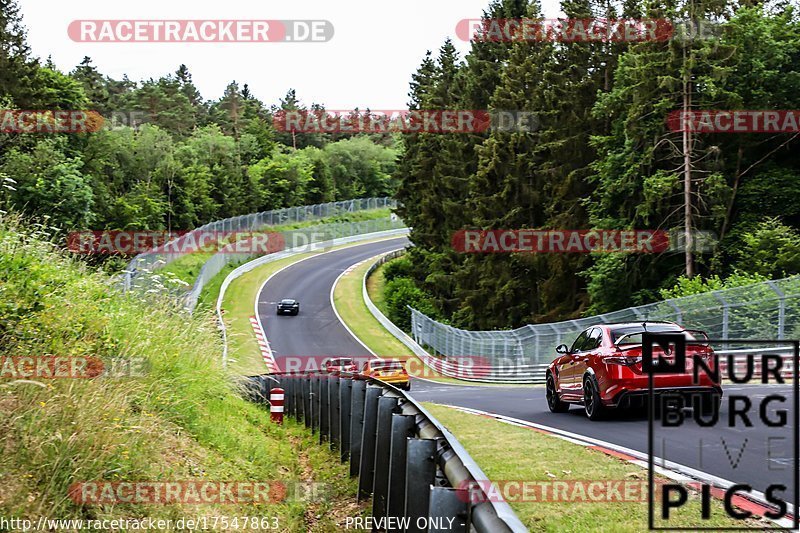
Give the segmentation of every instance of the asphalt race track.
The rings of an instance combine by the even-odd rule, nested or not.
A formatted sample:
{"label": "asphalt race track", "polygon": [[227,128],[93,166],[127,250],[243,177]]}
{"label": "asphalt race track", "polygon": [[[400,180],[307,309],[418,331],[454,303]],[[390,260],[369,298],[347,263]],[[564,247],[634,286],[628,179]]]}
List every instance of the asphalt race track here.
{"label": "asphalt race track", "polygon": [[[723,401],[719,423],[714,427],[700,427],[688,416],[683,425],[673,428],[654,427],[656,456],[735,482],[747,482],[762,493],[769,483],[782,483],[788,487],[787,492],[779,495],[790,503],[794,497],[793,476],[794,428],[792,421],[792,386],[747,385],[724,386],[725,396],[745,395],[753,402],[748,415],[753,427],[745,427],[740,418],[734,427],[728,427],[729,403]],[[366,356],[370,353],[341,325],[331,306],[330,295],[332,284],[344,270],[358,262],[401,247],[409,242],[404,237],[329,252],[295,264],[274,275],[258,296],[258,312],[278,364],[287,356]],[[568,413],[554,414],[548,411],[543,387],[526,386],[492,387],[448,385],[415,379],[411,392],[417,400],[474,408],[552,427],[619,445],[646,453],[648,449],[647,420],[644,415],[632,413],[612,416],[609,420],[594,422],[587,420],[580,406],[573,406]],[[769,413],[781,407],[789,411],[788,424],[782,427],[768,427],[759,417],[759,405],[765,396],[777,393],[787,397],[787,405],[770,405]],[[302,306],[299,317],[275,316],[275,305],[281,298],[297,298]]]}
{"label": "asphalt race track", "polygon": [[[287,356],[371,356],[364,346],[354,339],[338,319],[331,306],[330,297],[331,287],[342,272],[354,264],[382,253],[398,249],[408,244],[408,240],[404,237],[345,248],[311,257],[279,272],[273,276],[258,295],[258,311],[260,320],[277,362],[283,368],[282,360]],[[301,303],[299,316],[276,315],[276,305],[282,298],[295,298]]]}
{"label": "asphalt race track", "polygon": [[[748,482],[758,491],[763,492],[768,484],[783,483],[790,489],[781,497],[790,502],[794,496],[791,466],[793,462],[793,426],[790,421],[785,427],[771,428],[762,423],[758,414],[759,401],[767,395],[776,393],[783,394],[790,405],[785,407],[791,412],[792,386],[741,385],[724,387],[724,394],[747,395],[754,404],[749,416],[753,427],[744,427],[738,418],[736,427],[727,427],[728,405],[724,400],[717,427],[700,427],[689,417],[680,427],[666,428],[654,425],[654,448],[656,456],[735,482]],[[648,449],[647,414],[633,413],[616,414],[607,420],[592,422],[587,419],[581,406],[574,406],[566,413],[558,414],[550,413],[546,404],[544,387],[465,387],[426,383],[423,388],[415,383],[412,389],[415,399],[472,408],[524,420],[601,440],[646,453]]]}

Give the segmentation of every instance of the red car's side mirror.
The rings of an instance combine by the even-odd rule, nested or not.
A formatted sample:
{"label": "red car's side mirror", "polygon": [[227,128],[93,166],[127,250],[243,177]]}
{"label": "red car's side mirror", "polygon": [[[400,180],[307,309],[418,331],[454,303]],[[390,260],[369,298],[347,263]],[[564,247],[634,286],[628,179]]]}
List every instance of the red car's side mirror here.
{"label": "red car's side mirror", "polygon": [[568,354],[569,352],[567,345],[563,344],[561,344],[557,346],[556,351],[557,353],[562,354]]}

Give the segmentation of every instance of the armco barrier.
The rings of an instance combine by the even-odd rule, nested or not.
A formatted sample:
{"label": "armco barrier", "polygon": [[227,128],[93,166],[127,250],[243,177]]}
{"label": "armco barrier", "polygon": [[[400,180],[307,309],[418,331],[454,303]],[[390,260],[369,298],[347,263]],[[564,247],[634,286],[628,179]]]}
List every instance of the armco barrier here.
{"label": "armco barrier", "polygon": [[[232,281],[244,274],[262,265],[288,257],[313,250],[305,247],[290,249],[260,257],[241,265],[226,276],[221,285],[216,305],[216,311],[218,326],[222,332],[223,342],[223,366],[227,365],[228,354],[227,333],[222,314],[222,304],[227,289]],[[361,241],[405,235],[409,230],[404,228],[372,233],[366,233],[315,244],[316,249],[322,249]]]}
{"label": "armco barrier", "polygon": [[484,495],[482,487],[490,486],[485,475],[451,433],[405,392],[377,380],[349,374],[302,373],[261,375],[245,378],[245,391],[250,400],[264,404],[273,386],[285,389],[285,415],[302,422],[319,436],[319,441],[338,451],[342,462],[350,461],[350,475],[358,477],[358,499],[364,500],[372,496],[372,514],[374,518],[408,518],[408,532],[437,531],[441,529],[424,527],[433,518],[455,518],[451,526],[445,521],[446,531],[487,533],[522,532],[528,531],[507,503]]}

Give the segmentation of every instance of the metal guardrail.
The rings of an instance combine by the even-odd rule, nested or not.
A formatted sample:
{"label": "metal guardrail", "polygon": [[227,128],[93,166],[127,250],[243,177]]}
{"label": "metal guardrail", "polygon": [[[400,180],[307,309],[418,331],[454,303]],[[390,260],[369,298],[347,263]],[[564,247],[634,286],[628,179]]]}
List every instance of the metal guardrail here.
{"label": "metal guardrail", "polygon": [[412,308],[412,337],[417,344],[428,347],[432,354],[446,359],[462,356],[480,357],[489,362],[489,366],[519,369],[514,373],[522,378],[531,371],[549,363],[558,344],[572,342],[580,332],[591,325],[620,322],[635,322],[665,320],[679,323],[688,328],[704,330],[711,337],[721,339],[769,338],[782,340],[800,337],[800,276],[672,299],[595,316],[554,323],[528,325],[514,330],[496,331],[472,331],[460,329],[437,321]]}
{"label": "metal guardrail", "polygon": [[[435,531],[493,533],[528,531],[507,503],[485,494],[483,488],[489,486],[488,479],[453,435],[408,394],[390,385],[371,378],[348,374],[303,373],[299,374],[267,374],[246,378],[245,391],[250,400],[263,404],[268,402],[271,388],[284,388],[285,414],[302,422],[318,436],[320,445],[327,442],[332,450],[338,450],[342,463],[349,461],[351,476],[358,476],[358,499],[364,500],[372,496],[372,517],[403,517],[408,519],[407,533]],[[454,518],[452,525],[445,522],[442,528],[422,528],[436,519]]]}

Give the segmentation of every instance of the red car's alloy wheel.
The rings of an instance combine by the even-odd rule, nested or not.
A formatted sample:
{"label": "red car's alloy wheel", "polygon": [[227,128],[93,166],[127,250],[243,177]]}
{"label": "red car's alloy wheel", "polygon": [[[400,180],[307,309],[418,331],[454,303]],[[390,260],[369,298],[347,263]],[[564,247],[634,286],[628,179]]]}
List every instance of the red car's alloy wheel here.
{"label": "red car's alloy wheel", "polygon": [[586,377],[584,380],[583,386],[584,408],[588,418],[592,420],[597,420],[602,418],[605,413],[605,409],[601,402],[598,389],[594,380],[590,377]]}
{"label": "red car's alloy wheel", "polygon": [[549,408],[551,412],[566,412],[569,408],[569,404],[560,400],[557,393],[553,376],[548,373],[546,383],[546,397]]}

